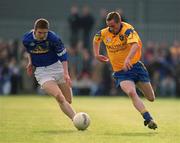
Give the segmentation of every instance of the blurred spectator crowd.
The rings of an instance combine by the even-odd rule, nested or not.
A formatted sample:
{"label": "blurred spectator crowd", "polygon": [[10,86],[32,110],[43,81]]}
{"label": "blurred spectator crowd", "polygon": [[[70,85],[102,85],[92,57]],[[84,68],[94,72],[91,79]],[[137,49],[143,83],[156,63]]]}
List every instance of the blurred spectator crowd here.
{"label": "blurred spectator crowd", "polygon": [[[99,21],[95,21],[95,19],[87,6],[82,8],[81,16],[79,13],[79,9],[75,6],[71,7],[71,12],[67,20],[69,25],[70,35],[69,44],[66,45],[69,55],[69,69],[70,73],[73,83],[73,91],[74,95],[119,95],[121,94],[120,90],[115,88],[114,82],[112,76],[111,77],[112,71],[111,66],[108,64],[101,63],[94,59],[92,52],[92,31],[95,26],[97,31],[106,26],[105,19],[107,12],[104,8],[100,10],[100,16]],[[180,41],[173,41],[172,43],[147,41],[149,42],[144,43],[142,60],[145,64],[149,72],[152,84],[155,91],[158,96],[180,96]],[[27,56],[24,48],[20,40],[12,40],[8,41],[0,40],[0,95],[30,93],[36,92],[41,93],[41,91],[34,77],[28,77],[26,74],[26,69],[25,69],[27,61],[26,56]],[[105,49],[103,43],[101,52],[105,54]],[[117,10],[122,13],[121,9]],[[124,17],[123,16],[123,21],[126,21]]]}
{"label": "blurred spectator crowd", "polygon": [[25,50],[20,40],[10,40],[8,41],[0,40],[0,95],[3,94],[5,95],[10,94],[29,93],[31,93],[35,91],[36,86],[36,82],[34,82],[34,78],[29,77],[26,75],[26,71],[27,57]]}

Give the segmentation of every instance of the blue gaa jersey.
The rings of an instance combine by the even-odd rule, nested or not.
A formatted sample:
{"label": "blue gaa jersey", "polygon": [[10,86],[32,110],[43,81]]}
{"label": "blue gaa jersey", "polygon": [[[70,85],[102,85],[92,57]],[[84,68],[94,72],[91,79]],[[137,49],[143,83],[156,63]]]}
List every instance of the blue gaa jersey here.
{"label": "blue gaa jersey", "polygon": [[31,56],[32,63],[35,67],[39,67],[46,66],[50,65],[58,61],[59,59],[62,63],[62,61],[67,61],[67,53],[63,43],[62,42],[58,35],[51,31],[49,31],[45,40],[40,41],[36,40],[36,38],[34,34],[34,31],[32,30],[24,35],[23,40],[23,44],[25,47],[27,51]]}

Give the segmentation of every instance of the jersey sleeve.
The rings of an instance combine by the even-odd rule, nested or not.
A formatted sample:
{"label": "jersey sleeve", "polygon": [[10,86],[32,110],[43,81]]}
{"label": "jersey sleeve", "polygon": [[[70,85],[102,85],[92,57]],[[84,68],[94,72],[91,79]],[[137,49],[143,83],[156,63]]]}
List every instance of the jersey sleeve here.
{"label": "jersey sleeve", "polygon": [[138,37],[137,32],[132,28],[130,28],[125,31],[125,35],[127,40],[127,44],[136,43],[138,43]]}
{"label": "jersey sleeve", "polygon": [[96,33],[93,39],[93,41],[98,43],[102,41],[102,38],[101,31],[100,31]]}
{"label": "jersey sleeve", "polygon": [[63,43],[59,37],[55,37],[53,41],[54,49],[57,55],[59,60],[62,62],[63,61],[67,61],[67,56],[68,56],[66,48],[65,48]]}

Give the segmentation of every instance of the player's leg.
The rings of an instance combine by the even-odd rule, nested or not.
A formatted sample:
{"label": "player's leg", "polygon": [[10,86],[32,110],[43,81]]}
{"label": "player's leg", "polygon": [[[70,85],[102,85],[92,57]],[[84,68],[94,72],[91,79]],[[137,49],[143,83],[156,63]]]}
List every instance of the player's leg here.
{"label": "player's leg", "polygon": [[143,113],[145,111],[145,107],[143,103],[139,97],[136,91],[135,84],[134,82],[129,80],[124,80],[126,81],[121,81],[120,84],[121,88],[131,99],[135,108],[141,113]]}
{"label": "player's leg", "polygon": [[52,81],[48,81],[43,84],[42,87],[45,91],[46,92],[51,95],[55,97],[60,106],[61,110],[71,119],[73,119],[73,118],[75,114],[75,112],[71,106],[66,100],[58,85],[55,81],[51,80]]}
{"label": "player's leg", "polygon": [[[152,102],[155,100],[155,96],[154,91],[152,87],[150,82],[139,82],[136,84],[138,88],[139,88],[146,98],[147,99]],[[157,124],[152,120],[150,122],[147,120],[144,121],[145,126],[148,125],[148,127],[153,129],[157,128]],[[141,115],[146,116],[146,114],[149,114],[145,112],[145,113]]]}
{"label": "player's leg", "polygon": [[62,92],[67,102],[71,104],[72,102],[72,89],[65,83],[62,83],[58,84],[58,85]]}
{"label": "player's leg", "polygon": [[144,123],[146,127],[147,124],[149,128],[152,129],[156,129],[157,127],[156,123],[153,120],[153,119],[150,114],[146,109],[142,101],[138,95],[136,91],[135,83],[133,81],[125,80],[126,81],[122,81],[121,80],[120,85],[122,89],[131,99],[135,108],[139,111],[145,120]]}
{"label": "player's leg", "polygon": [[154,91],[152,87],[150,82],[139,82],[136,84],[137,86],[147,99],[152,102],[155,100],[155,96]]}

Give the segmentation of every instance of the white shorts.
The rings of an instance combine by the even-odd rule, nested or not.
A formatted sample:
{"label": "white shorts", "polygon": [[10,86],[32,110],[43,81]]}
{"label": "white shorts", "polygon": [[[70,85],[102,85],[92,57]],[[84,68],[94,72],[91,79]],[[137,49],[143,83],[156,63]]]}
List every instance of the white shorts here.
{"label": "white shorts", "polygon": [[35,77],[39,84],[42,86],[45,82],[53,80],[57,82],[58,83],[65,83],[64,76],[63,77],[64,73],[62,63],[58,61],[58,62],[55,63],[51,65],[43,67],[36,67],[34,74],[35,74]]}

